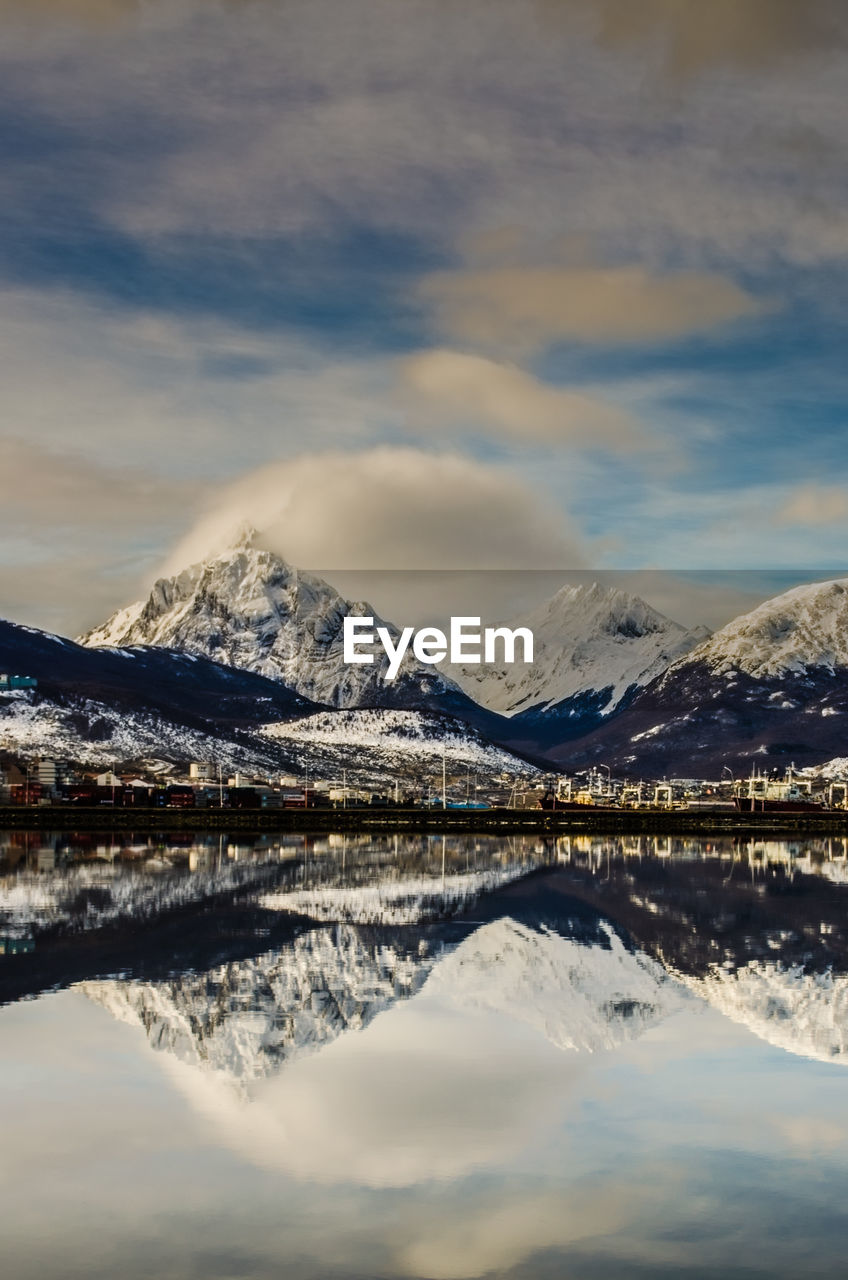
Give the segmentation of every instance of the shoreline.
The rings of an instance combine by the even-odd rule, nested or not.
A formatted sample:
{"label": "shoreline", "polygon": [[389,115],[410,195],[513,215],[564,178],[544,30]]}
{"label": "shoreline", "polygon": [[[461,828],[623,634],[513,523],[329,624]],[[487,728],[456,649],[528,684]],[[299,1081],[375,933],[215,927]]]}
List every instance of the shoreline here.
{"label": "shoreline", "polygon": [[493,834],[557,834],[762,835],[791,836],[801,834],[848,835],[848,809],[799,814],[702,812],[675,810],[630,810],[577,813],[569,811],[493,809],[472,811],[432,809],[202,809],[86,808],[64,805],[27,806],[0,806],[0,830],[77,831],[244,831],[322,833],[364,832],[387,833],[391,832]]}

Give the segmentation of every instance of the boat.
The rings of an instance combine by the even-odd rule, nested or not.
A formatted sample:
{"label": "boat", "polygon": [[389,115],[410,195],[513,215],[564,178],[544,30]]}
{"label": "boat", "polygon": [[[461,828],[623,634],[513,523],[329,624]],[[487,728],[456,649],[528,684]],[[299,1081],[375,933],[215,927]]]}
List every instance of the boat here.
{"label": "boat", "polygon": [[734,800],[737,811],[745,813],[763,812],[776,813],[821,813],[826,808],[821,801],[812,797],[809,783],[797,780],[791,767],[783,779],[775,779],[753,772],[749,779],[737,783]]}
{"label": "boat", "polygon": [[600,775],[594,772],[590,775],[588,785],[574,792],[572,778],[560,778],[555,786],[549,787],[539,801],[539,807],[545,810],[560,812],[585,812],[588,808],[605,810],[618,808],[608,782],[605,789]]}

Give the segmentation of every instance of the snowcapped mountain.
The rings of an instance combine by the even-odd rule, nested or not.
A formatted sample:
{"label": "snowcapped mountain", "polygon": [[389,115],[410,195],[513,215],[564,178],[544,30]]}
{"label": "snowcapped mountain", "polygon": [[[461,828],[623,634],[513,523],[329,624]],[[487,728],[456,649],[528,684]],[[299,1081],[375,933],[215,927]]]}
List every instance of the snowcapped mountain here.
{"label": "snowcapped mountain", "polygon": [[241,1085],[274,1073],[287,1061],[327,1045],[345,1031],[364,1029],[380,1011],[420,990],[435,959],[417,946],[410,951],[388,942],[368,941],[352,926],[340,925],[303,934],[283,951],[225,965],[205,974],[188,974],[164,983],[108,981],[82,983],[81,989],[120,1021],[143,1026],[153,1047],[198,1067],[219,1072]]}
{"label": "snowcapped mountain", "polygon": [[369,784],[417,770],[422,758],[441,762],[443,750],[451,768],[471,768],[483,774],[532,771],[532,766],[499,748],[463,720],[438,713],[381,710],[335,713],[320,709],[276,679],[217,663],[203,656],[156,647],[91,648],[30,628],[0,621],[0,669],[36,677],[38,688],[0,692],[0,749],[29,758],[40,755],[105,767],[125,761],[155,758],[179,764],[194,760],[214,760],[230,771],[268,773],[308,769],[312,777],[338,777],[345,768],[352,786],[360,777]]}
{"label": "snowcapped mountain", "polygon": [[599,586],[567,586],[530,615],[511,624],[531,627],[536,639],[533,665],[426,667],[407,655],[395,681],[385,681],[386,659],[379,649],[372,665],[350,665],[343,662],[343,624],[346,616],[377,616],[367,603],[346,601],[329,583],[297,569],[263,547],[255,530],[245,530],[230,548],[155,585],[147,599],[122,610],[80,640],[88,646],[161,645],[199,655],[280,681],[306,698],[340,709],[377,707],[438,711],[456,715],[496,740],[532,752],[539,746],[587,731],[703,637],[666,618],[637,597]]}
{"label": "snowcapped mountain", "polygon": [[845,754],[844,724],[848,723],[848,580],[810,584],[790,590],[729,623],[671,665],[618,716],[571,749],[568,744],[552,753],[560,762],[581,766],[601,759],[615,769],[652,775],[716,776],[724,765],[748,771],[753,767],[768,769],[791,763],[810,767]]}
{"label": "snowcapped mountain", "polygon": [[635,1038],[682,1007],[685,993],[656,960],[628,949],[610,925],[601,925],[605,945],[589,945],[546,928],[536,929],[507,917],[485,924],[437,964],[427,982],[423,994],[440,999],[458,1011],[486,1010],[534,1027],[562,1051],[591,1053],[613,1048]]}
{"label": "snowcapped mountain", "polygon": [[570,716],[584,727],[587,716],[606,717],[634,690],[646,685],[676,659],[704,639],[705,631],[691,631],[665,617],[637,596],[595,583],[590,586],[565,586],[537,609],[508,625],[528,627],[535,637],[534,663],[499,667],[478,664],[449,669],[449,673],[466,693],[491,710],[526,723],[532,718],[566,719]]}
{"label": "snowcapped mountain", "polygon": [[256,531],[248,528],[232,547],[167,579],[157,580],[147,600],[118,611],[103,625],[80,638],[86,646],[159,645],[204,656],[216,662],[278,680],[307,699],[333,707],[394,706],[439,709],[446,695],[462,702],[458,689],[433,667],[420,665],[407,655],[394,682],[385,682],[387,660],[379,649],[372,664],[346,664],[343,660],[343,625],[345,616],[374,616],[376,625],[385,625],[368,603],[347,601],[327,582],[294,568],[272,552],[260,548]]}
{"label": "snowcapped mountain", "polygon": [[848,667],[848,579],[799,586],[769,600],[720,629],[689,656],[690,662],[703,662],[719,675],[740,672],[759,679],[800,675],[812,669],[832,671]]}
{"label": "snowcapped mountain", "polygon": [[842,974],[807,972],[801,967],[756,961],[738,969],[715,966],[705,977],[684,979],[691,990],[731,1020],[746,1027],[764,1041],[787,1052],[814,1060],[845,1065],[848,1061],[848,977]]}
{"label": "snowcapped mountain", "polygon": [[223,764],[241,767],[270,765],[286,756],[280,746],[256,733],[265,722],[276,722],[314,710],[314,705],[273,680],[225,667],[203,658],[159,648],[89,649],[49,633],[0,621],[0,670],[33,676],[39,681],[36,689],[0,693],[0,748],[29,757],[41,754],[104,765],[123,760],[151,757],[171,760],[220,759]]}
{"label": "snowcapped mountain", "polygon": [[378,708],[318,712],[306,717],[264,726],[261,732],[263,737],[291,750],[316,768],[325,768],[331,759],[336,770],[344,767],[352,778],[364,770],[412,771],[420,782],[425,775],[441,771],[443,756],[449,769],[473,770],[490,776],[504,772],[534,774],[537,768],[494,744],[462,720],[421,712]]}
{"label": "snowcapped mountain", "polygon": [[683,1006],[687,993],[657,962],[628,950],[611,928],[605,928],[602,944],[589,945],[545,929],[537,930],[506,917],[485,924],[460,943],[432,944],[411,937],[407,946],[343,923],[301,935],[283,951],[162,982],[93,981],[79,988],[121,1021],[143,1026],[152,1046],[202,1070],[216,1072],[241,1088],[280,1070],[283,1065],[307,1053],[318,1051],[346,1032],[364,1030],[377,1014],[420,993],[458,1010],[485,1010],[532,1026],[564,1052],[594,1052],[626,1043]]}
{"label": "snowcapped mountain", "polygon": [[318,885],[306,888],[279,890],[263,895],[260,901],[263,908],[295,913],[319,921],[341,922],[360,925],[408,925],[435,918],[444,918],[466,909],[482,894],[519,879],[532,869],[532,863],[514,861],[480,870],[442,876],[423,875],[391,877],[382,873],[375,882],[359,885]]}

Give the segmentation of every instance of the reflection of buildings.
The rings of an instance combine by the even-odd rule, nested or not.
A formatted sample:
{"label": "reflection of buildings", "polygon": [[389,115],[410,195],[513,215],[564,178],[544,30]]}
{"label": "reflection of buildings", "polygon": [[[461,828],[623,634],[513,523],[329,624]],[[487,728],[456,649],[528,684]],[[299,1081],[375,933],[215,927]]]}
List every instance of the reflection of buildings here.
{"label": "reflection of buildings", "polygon": [[[781,1048],[841,1061],[848,1010],[840,1004],[848,966],[846,841],[835,838],[791,841],[583,836],[520,840],[356,835],[264,837],[234,844],[222,836],[157,845],[152,837],[131,846],[110,845],[94,835],[83,848],[59,837],[11,834],[6,853],[19,858],[19,873],[0,879],[0,933],[4,932],[3,891],[14,885],[17,911],[29,885],[43,922],[75,928],[137,918],[149,923],[172,909],[225,900],[243,904],[239,947],[223,950],[218,932],[225,907],[193,912],[191,938],[179,956],[185,975],[168,982],[93,984],[112,1009],[147,1026],[161,1048],[180,1046],[179,1056],[252,1079],[348,1030],[363,1029],[379,1011],[415,994],[425,981],[463,1008],[481,1008],[537,1025],[558,1045],[571,1048],[611,1047],[669,1010],[667,983],[679,982]],[[94,943],[84,977],[98,972]]]}

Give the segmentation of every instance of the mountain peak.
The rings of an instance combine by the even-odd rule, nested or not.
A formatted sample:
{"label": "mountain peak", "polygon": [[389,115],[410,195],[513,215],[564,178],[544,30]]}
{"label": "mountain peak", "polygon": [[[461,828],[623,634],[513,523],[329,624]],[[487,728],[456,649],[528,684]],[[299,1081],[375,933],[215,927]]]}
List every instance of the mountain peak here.
{"label": "mountain peak", "polygon": [[739,671],[759,679],[803,672],[813,668],[833,669],[848,666],[848,578],[801,585],[768,600],[732,621],[681,660],[685,663],[703,660],[718,673]]}
{"label": "mountain peak", "polygon": [[259,544],[262,536],[246,524],[232,547],[155,583],[147,599],[116,612],[106,623],[83,636],[80,642],[90,647],[160,646],[205,656],[220,664],[249,671],[281,682],[310,700],[336,707],[402,705],[408,694],[412,706],[424,707],[443,693],[456,694],[456,688],[439,673],[404,659],[400,678],[390,687],[384,681],[386,662],[378,659],[371,665],[354,665],[343,662],[343,633],[345,616],[378,616],[366,603],[346,601],[328,582],[299,570]]}
{"label": "mountain peak", "polygon": [[243,550],[255,548],[260,533],[250,521],[242,521],[235,528],[229,544],[228,550]]}
{"label": "mountain peak", "polygon": [[465,691],[490,709],[512,717],[531,711],[546,711],[572,700],[593,696],[604,714],[611,712],[632,689],[647,684],[673,660],[702,640],[701,633],[691,633],[656,610],[639,597],[595,581],[590,584],[566,584],[540,606],[510,624],[530,627],[536,640],[533,666],[498,669],[481,665],[450,672]]}

